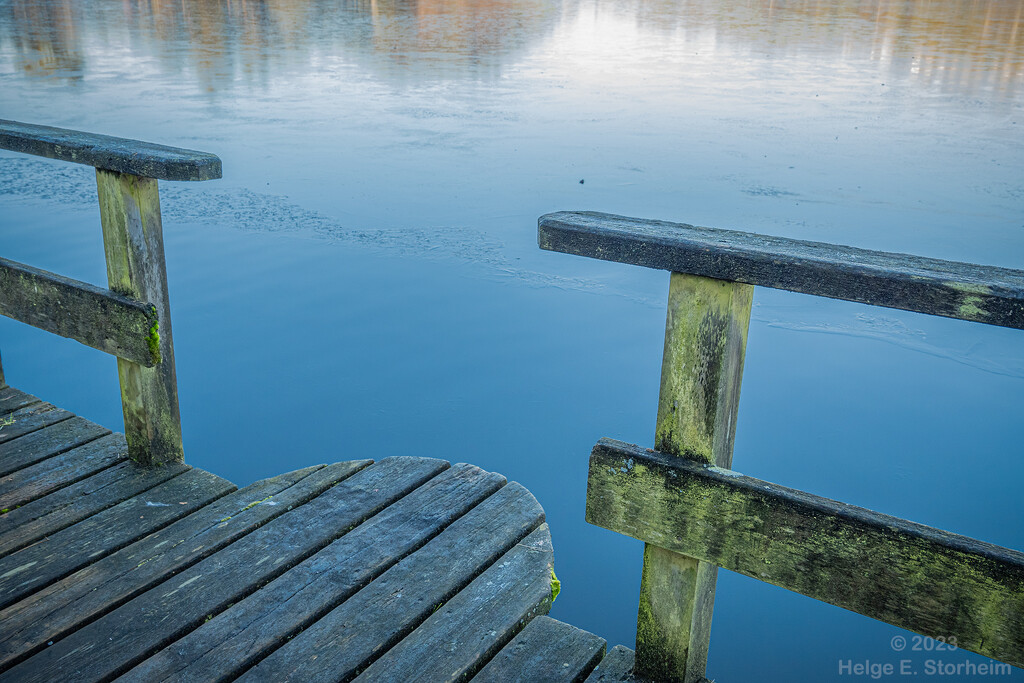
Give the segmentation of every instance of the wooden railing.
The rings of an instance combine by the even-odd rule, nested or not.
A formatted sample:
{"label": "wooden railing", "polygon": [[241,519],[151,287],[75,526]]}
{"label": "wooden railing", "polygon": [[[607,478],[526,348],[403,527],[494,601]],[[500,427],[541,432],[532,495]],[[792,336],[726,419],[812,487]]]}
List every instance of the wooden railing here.
{"label": "wooden railing", "polygon": [[659,680],[695,682],[704,677],[717,572],[720,566],[930,637],[955,637],[958,646],[1018,667],[1024,666],[1024,554],[742,475],[730,469],[753,286],[757,285],[1009,327],[1024,330],[1024,271],[952,262],[724,230],[595,213],[560,212],[540,217],[537,237],[543,249],[671,271],[664,354],[654,450],[602,438],[592,452],[588,476],[587,521],[646,542],[636,640],[636,674]]}
{"label": "wooden railing", "polygon": [[200,181],[221,178],[221,160],[213,154],[58,128],[0,120],[0,148],[93,166],[96,172],[109,290],[0,258],[0,314],[4,315],[117,356],[126,435],[130,458],[144,465],[183,461],[182,443],[157,180]]}

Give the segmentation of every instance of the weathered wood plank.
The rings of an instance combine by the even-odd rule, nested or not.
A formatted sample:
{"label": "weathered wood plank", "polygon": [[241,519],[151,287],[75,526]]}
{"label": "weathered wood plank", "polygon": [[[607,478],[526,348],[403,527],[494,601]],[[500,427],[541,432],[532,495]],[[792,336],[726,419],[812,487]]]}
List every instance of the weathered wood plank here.
{"label": "weathered wood plank", "polygon": [[75,416],[6,442],[0,442],[0,483],[1,487],[7,475],[45,460],[90,443],[110,434],[110,430],[80,417]]}
{"label": "weathered wood plank", "polygon": [[305,503],[370,463],[364,460],[307,468],[260,481],[217,500],[186,517],[74,573],[0,612],[0,620],[5,626],[0,637],[0,671],[30,656],[51,641],[57,640],[83,623],[94,620],[146,591],[169,576],[191,566],[260,526]]}
{"label": "weathered wood plank", "polygon": [[376,578],[371,583],[289,641],[241,677],[241,681],[280,680],[324,681],[346,680],[429,616],[431,612],[542,521],[543,511],[529,492],[514,482],[498,491],[421,548]]}
{"label": "weathered wood plank", "polygon": [[55,491],[6,513],[0,519],[0,557],[5,556],[70,526],[99,512],[135,496],[186,470],[185,466],[177,465],[156,469],[140,467],[129,461],[124,461],[73,484]]}
{"label": "weathered wood plank", "polygon": [[7,606],[158,529],[198,509],[235,489],[232,483],[202,470],[188,469],[179,475],[139,495],[103,511],[73,526],[58,532],[35,544],[0,560],[0,609]]}
{"label": "weathered wood plank", "polygon": [[150,304],[76,280],[9,260],[0,258],[0,314],[102,351],[150,367],[159,360],[150,349],[149,337],[157,322],[155,308]]}
{"label": "weathered wood plank", "polygon": [[537,616],[517,635],[472,679],[476,683],[507,683],[515,681],[525,683],[581,683],[598,664],[605,653],[606,641],[596,635],[546,616]]}
{"label": "weathered wood plank", "polygon": [[97,169],[96,176],[109,287],[139,300],[149,301],[159,321],[148,331],[147,340],[151,352],[158,365],[147,367],[123,358],[117,358],[126,436],[130,458],[144,465],[183,461],[183,454],[171,322],[157,180]]}
{"label": "weathered wood plank", "polygon": [[372,681],[391,682],[396,671],[416,671],[417,679],[427,681],[458,681],[471,676],[487,662],[533,618],[548,612],[552,600],[551,585],[553,554],[548,524],[541,524],[538,528],[498,559],[466,587],[441,606],[422,624],[378,659],[356,679],[364,683]]}
{"label": "weathered wood plank", "polygon": [[70,634],[10,669],[7,674],[12,680],[45,681],[66,678],[72,669],[79,680],[108,679],[125,672],[169,643],[200,626],[211,615],[215,615],[268,581],[272,580],[448,467],[444,461],[422,458],[387,458],[353,475],[302,506],[279,517],[234,542],[228,549],[217,552],[109,613]]}
{"label": "weathered wood plank", "polygon": [[89,165],[98,168],[152,178],[179,181],[202,181],[220,178],[222,171],[221,160],[213,154],[134,140],[61,128],[31,124],[0,119],[0,148],[65,161]]}
{"label": "weathered wood plank", "polygon": [[[32,404],[7,415],[5,420],[13,420],[13,424],[4,424],[0,429],[0,444],[4,444],[17,438],[51,425],[71,418],[73,414],[67,411],[58,409],[52,404],[43,402]],[[2,456],[0,456],[0,476],[9,472]]]}
{"label": "weathered wood plank", "polygon": [[[85,444],[53,456],[0,478],[0,510],[9,510],[43,496],[52,491],[74,483],[127,458],[127,450],[122,436],[118,434],[108,434]],[[55,428],[67,423],[59,423]],[[0,515],[0,524],[4,518]]]}
{"label": "weathered wood plank", "polygon": [[40,400],[34,396],[27,394],[11,387],[0,389],[0,416],[5,416],[27,406],[40,402]]}
{"label": "weathered wood plank", "polygon": [[956,262],[821,243],[591,212],[557,212],[540,217],[537,238],[542,249],[833,298],[1014,328],[1024,330],[1024,271]]}
{"label": "weathered wood plank", "polygon": [[585,683],[632,683],[637,680],[633,675],[635,656],[634,651],[621,645],[617,645],[609,651],[586,680]]}
{"label": "weathered wood plank", "polygon": [[1018,666],[1024,666],[1024,553],[1004,548],[741,475],[602,438],[591,454],[586,521],[674,551],[685,553],[757,579],[929,636],[956,637],[959,647]]}
{"label": "weathered wood plank", "polygon": [[195,682],[221,680],[234,677],[251,667],[294,635],[309,626],[397,562],[403,559],[504,484],[504,478],[470,465],[455,465],[379,513],[267,585],[136,667],[120,680],[127,681],[191,680]]}

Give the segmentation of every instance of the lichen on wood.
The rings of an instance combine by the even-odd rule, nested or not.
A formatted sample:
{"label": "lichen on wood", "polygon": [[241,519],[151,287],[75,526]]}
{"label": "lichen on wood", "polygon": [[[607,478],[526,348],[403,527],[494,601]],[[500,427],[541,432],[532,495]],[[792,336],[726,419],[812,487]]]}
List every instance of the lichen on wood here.
{"label": "lichen on wood", "polygon": [[1004,548],[748,477],[734,471],[705,465],[603,438],[592,452],[588,482],[587,521],[674,552],[683,554],[927,636],[955,637],[959,647],[1018,666],[1024,666],[1024,553]]}
{"label": "lichen on wood", "polygon": [[[750,285],[672,272],[670,284],[655,447],[673,455],[728,467],[731,462],[753,289]],[[645,548],[636,642],[636,664],[639,675],[661,680],[691,683],[704,678],[718,567],[647,543]],[[627,459],[626,473],[636,465]]]}
{"label": "lichen on wood", "polygon": [[155,316],[142,336],[150,361],[159,363],[152,368],[119,358],[118,364],[125,426],[130,458],[141,464],[151,465],[183,461],[183,454],[171,325],[157,180],[97,169],[96,173],[109,286],[113,290],[151,303],[151,311]]}
{"label": "lichen on wood", "polygon": [[149,333],[157,322],[157,312],[151,305],[123,293],[108,290],[0,257],[0,314],[64,337],[73,339],[98,350],[148,366],[159,363],[159,354],[154,355],[148,340]]}
{"label": "lichen on wood", "polygon": [[737,282],[1020,329],[1024,329],[1024,271],[857,248],[848,246],[593,212],[560,212],[545,215],[538,220],[538,242],[542,249]]}

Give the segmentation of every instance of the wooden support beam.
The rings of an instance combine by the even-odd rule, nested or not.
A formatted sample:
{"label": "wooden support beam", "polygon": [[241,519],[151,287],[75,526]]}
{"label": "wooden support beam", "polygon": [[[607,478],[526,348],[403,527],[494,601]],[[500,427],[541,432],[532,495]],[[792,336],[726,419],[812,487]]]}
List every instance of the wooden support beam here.
{"label": "wooden support beam", "polygon": [[136,299],[149,301],[155,310],[160,324],[149,336],[150,347],[161,362],[152,369],[119,357],[118,363],[126,437],[130,457],[141,464],[155,465],[167,462],[183,462],[183,454],[168,293],[157,180],[97,169],[96,173],[109,286],[113,290]]}
{"label": "wooden support beam", "polygon": [[660,451],[726,467],[731,466],[741,382],[753,295],[753,286],[676,273],[671,273],[655,444]]}
{"label": "wooden support beam", "polygon": [[957,646],[1019,667],[1024,667],[1024,553],[1015,551],[749,477],[727,469],[702,464],[603,438],[591,454],[588,485],[587,521],[597,525],[853,611],[931,637],[955,638]]}
{"label": "wooden support beam", "polygon": [[538,225],[538,243],[543,249],[827,297],[1014,328],[1024,330],[1024,271],[862,249],[853,247],[590,212],[558,212],[540,217]]}
{"label": "wooden support beam", "polygon": [[[673,272],[671,276],[656,436],[656,447],[672,455],[726,467],[731,465],[738,404],[753,291],[752,286]],[[645,547],[636,643],[636,674],[658,680],[693,683],[704,678],[718,567],[649,543]]]}
{"label": "wooden support beam", "polygon": [[198,151],[161,145],[135,140],[0,119],[0,148],[60,160],[89,165],[97,168],[156,179],[183,181],[203,181],[222,177],[221,161],[216,155]]}
{"label": "wooden support beam", "polygon": [[152,305],[88,284],[6,259],[0,258],[0,314],[64,337],[73,339],[91,347],[148,367],[155,365],[159,360],[155,347],[151,348],[149,331],[157,329],[157,314]]}

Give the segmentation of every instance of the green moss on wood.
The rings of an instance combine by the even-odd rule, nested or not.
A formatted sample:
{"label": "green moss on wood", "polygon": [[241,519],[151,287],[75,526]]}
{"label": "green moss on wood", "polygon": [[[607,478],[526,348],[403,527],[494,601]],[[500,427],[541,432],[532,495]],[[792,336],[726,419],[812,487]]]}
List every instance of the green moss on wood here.
{"label": "green moss on wood", "polygon": [[551,569],[551,602],[553,603],[557,598],[560,593],[561,589],[561,583],[555,574],[553,567]]}
{"label": "green moss on wood", "polygon": [[960,301],[956,304],[954,295],[953,305],[956,311],[955,317],[975,321],[986,322],[986,318],[989,318],[991,314],[987,307],[987,299],[993,295],[992,288],[986,285],[957,282],[946,282],[945,285],[961,294]]}
{"label": "green moss on wood", "polygon": [[[697,667],[703,676],[704,662],[690,661],[690,652],[694,619],[693,611],[696,605],[698,561],[648,544],[645,548],[643,572],[637,622],[636,655],[637,673],[646,679],[677,682],[687,681],[687,669]],[[694,596],[694,600],[680,600],[686,596]]]}
{"label": "green moss on wood", "polygon": [[146,329],[140,338],[150,359],[159,364],[149,369],[120,359],[118,364],[125,426],[130,459],[147,466],[184,461],[173,358],[170,352],[173,347],[166,289],[166,280],[157,182],[153,179],[96,169],[109,284],[112,289],[152,303]]}
{"label": "green moss on wood", "polygon": [[711,463],[727,458],[722,464],[730,463],[735,427],[735,421],[753,290],[752,286],[677,273],[671,275],[655,445],[658,450]]}
{"label": "green moss on wood", "polygon": [[153,365],[152,353],[144,339],[157,315],[150,312],[151,307],[139,302],[137,298],[127,299],[114,292],[12,261],[0,258],[0,314],[4,315],[60,336],[73,339],[93,348],[146,365]]}
{"label": "green moss on wood", "polygon": [[[587,521],[712,564],[929,636],[955,636],[963,648],[1019,666],[1024,665],[1024,554],[756,480],[732,471],[706,467],[658,454],[645,454],[625,444],[613,448],[599,445],[592,456],[588,489]],[[638,629],[638,639],[657,637],[658,632]],[[629,458],[636,464],[622,470]]]}
{"label": "green moss on wood", "polygon": [[263,499],[251,502],[237,512],[233,515],[230,515],[221,519],[219,523],[226,522],[230,520],[236,515],[241,514],[254,507],[258,505],[266,502],[273,498],[273,494]]}
{"label": "green moss on wood", "polygon": [[[159,324],[159,320],[154,320],[147,336],[147,343],[154,365],[161,363]],[[156,316],[156,310],[154,307],[152,313]]]}
{"label": "green moss on wood", "polygon": [[975,320],[983,318],[989,313],[977,305],[983,303],[981,298],[974,296],[967,296],[963,301],[958,308],[959,316],[964,319]]}

